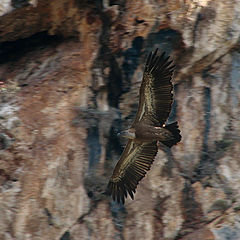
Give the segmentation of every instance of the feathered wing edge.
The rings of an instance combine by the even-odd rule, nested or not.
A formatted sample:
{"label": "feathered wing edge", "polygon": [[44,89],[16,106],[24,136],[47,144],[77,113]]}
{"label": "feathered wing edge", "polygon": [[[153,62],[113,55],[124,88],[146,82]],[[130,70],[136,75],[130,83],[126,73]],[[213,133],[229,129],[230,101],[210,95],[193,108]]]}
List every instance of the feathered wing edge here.
{"label": "feathered wing edge", "polygon": [[128,160],[132,162],[127,165],[128,166],[119,173],[119,177],[111,178],[108,184],[107,189],[107,194],[112,196],[113,200],[118,202],[118,203],[122,202],[124,205],[125,199],[128,193],[133,200],[134,198],[134,194],[136,191],[137,186],[139,182],[145,175],[148,170],[150,170],[151,165],[153,162],[158,150],[156,142],[151,142],[153,143],[148,143],[136,146],[134,146],[139,148],[139,149],[132,159]]}
{"label": "feathered wing edge", "polygon": [[166,54],[164,51],[160,56],[157,48],[154,53],[150,53],[147,59],[144,74],[143,80],[144,86],[148,84],[151,88],[152,102],[147,104],[152,106],[150,110],[154,112],[155,117],[157,121],[159,121],[161,125],[164,124],[168,117],[171,110],[171,106],[173,101],[173,96],[172,92],[173,88],[173,85],[171,81],[175,67],[172,60],[170,60],[170,56],[165,56]]}

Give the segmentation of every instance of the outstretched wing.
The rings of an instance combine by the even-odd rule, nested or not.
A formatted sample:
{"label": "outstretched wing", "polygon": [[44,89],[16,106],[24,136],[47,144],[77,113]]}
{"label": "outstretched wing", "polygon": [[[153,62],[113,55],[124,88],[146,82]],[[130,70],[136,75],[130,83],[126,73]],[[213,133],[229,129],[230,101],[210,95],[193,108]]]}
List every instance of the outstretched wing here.
{"label": "outstretched wing", "polygon": [[135,194],[137,186],[139,182],[145,175],[147,170],[149,170],[152,163],[153,162],[158,150],[156,142],[149,143],[137,144],[132,140],[129,140],[115,168],[112,176],[109,181],[107,189],[107,193],[112,196],[114,201],[122,202],[124,204],[126,196],[129,194],[133,200]]}
{"label": "outstretched wing", "polygon": [[171,106],[173,101],[173,93],[172,95],[173,86],[171,82],[172,77],[175,66],[171,64],[173,61],[168,59],[171,57],[166,57],[164,52],[159,56],[158,49],[156,49],[154,53],[151,52],[147,59],[139,94],[139,104],[137,113],[134,121],[133,126],[138,123],[143,119],[149,118],[154,122],[159,123],[163,125],[167,119],[171,110]]}

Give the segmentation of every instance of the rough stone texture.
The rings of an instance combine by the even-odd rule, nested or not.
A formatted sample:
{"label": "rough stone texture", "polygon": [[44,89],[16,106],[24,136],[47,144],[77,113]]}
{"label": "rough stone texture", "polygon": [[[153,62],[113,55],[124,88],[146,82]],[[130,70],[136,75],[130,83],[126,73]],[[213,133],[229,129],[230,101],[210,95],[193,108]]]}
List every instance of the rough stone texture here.
{"label": "rough stone texture", "polygon": [[[65,240],[90,239],[193,239],[236,240],[240,238],[240,69],[240,2],[236,0],[211,0],[128,1],[124,0],[98,1],[85,0],[81,1],[68,0],[6,1],[0,2],[0,227],[0,239],[34,240],[53,239]],[[128,199],[125,206],[116,204],[104,194],[108,178],[121,153],[125,142],[117,138],[116,133],[130,124],[137,109],[138,91],[147,52],[157,47],[171,54],[177,67],[175,74],[175,100],[169,122],[178,119],[183,137],[181,143],[169,150],[161,146],[151,170],[139,185],[134,202]]]}

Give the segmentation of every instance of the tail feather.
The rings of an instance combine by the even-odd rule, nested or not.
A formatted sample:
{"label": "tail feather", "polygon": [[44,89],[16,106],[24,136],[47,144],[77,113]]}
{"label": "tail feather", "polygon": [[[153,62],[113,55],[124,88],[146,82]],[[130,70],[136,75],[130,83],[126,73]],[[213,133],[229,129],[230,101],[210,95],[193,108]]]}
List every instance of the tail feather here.
{"label": "tail feather", "polygon": [[168,130],[173,134],[174,138],[174,139],[166,141],[163,141],[162,143],[170,148],[174,145],[175,145],[179,142],[181,141],[181,137],[179,128],[178,127],[178,122],[176,122],[178,121],[174,122],[165,126],[164,128]]}

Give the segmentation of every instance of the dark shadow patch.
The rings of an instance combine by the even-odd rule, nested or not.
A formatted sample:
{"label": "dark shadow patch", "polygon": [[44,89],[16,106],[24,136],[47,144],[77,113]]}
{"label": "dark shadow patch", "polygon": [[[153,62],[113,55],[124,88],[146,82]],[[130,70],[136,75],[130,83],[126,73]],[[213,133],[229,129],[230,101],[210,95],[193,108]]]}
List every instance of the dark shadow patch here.
{"label": "dark shadow patch", "polygon": [[11,144],[11,140],[12,141],[10,137],[3,133],[0,133],[0,150],[4,150],[8,149]]}
{"label": "dark shadow patch", "polygon": [[118,202],[111,201],[110,204],[110,209],[112,214],[113,222],[115,226],[115,227],[118,231],[119,232],[117,237],[122,240],[124,239],[123,234],[123,230],[125,222],[127,215],[126,209],[125,209],[124,205],[120,204],[116,203]]}
{"label": "dark shadow patch", "polygon": [[26,7],[24,6],[29,6],[30,4],[29,5],[29,0],[11,0],[11,3],[12,7],[17,8]]}
{"label": "dark shadow patch", "polygon": [[212,174],[216,172],[217,163],[216,162],[213,153],[212,155],[208,148],[208,138],[210,130],[211,124],[210,125],[211,121],[210,119],[211,115],[211,92],[210,88],[206,87],[205,86],[204,93],[204,116],[205,128],[203,134],[203,144],[200,159],[200,161],[196,167],[193,176],[193,182],[197,181],[207,176],[211,176]]}
{"label": "dark shadow patch", "polygon": [[[100,68],[102,73],[103,79],[107,88],[108,94],[108,100],[109,106],[116,108],[118,108],[119,100],[119,99],[123,92],[122,85],[122,71],[120,68],[116,59],[117,56],[113,53],[111,51],[109,48],[109,37],[111,25],[111,20],[108,14],[102,13],[101,12],[100,17],[103,23],[102,26],[102,33],[100,37],[100,44],[101,48],[99,50],[98,56],[95,61],[93,65],[93,69],[96,68]],[[109,74],[104,74],[104,69],[109,69]]]}
{"label": "dark shadow patch", "polygon": [[78,1],[80,0],[75,0],[75,2],[79,9],[84,10],[82,9],[86,10],[84,9],[90,9],[94,10],[98,12],[102,11],[103,7],[103,1],[101,0],[84,0]]}
{"label": "dark shadow patch", "polygon": [[203,213],[200,205],[195,200],[195,192],[191,185],[187,180],[185,183],[184,189],[183,187],[181,206],[182,204],[182,213],[184,220],[184,222],[182,226],[182,229],[178,235],[175,239],[181,239],[184,235],[188,234],[188,233],[200,228],[203,224],[203,219],[204,213]]}
{"label": "dark shadow patch", "polygon": [[139,57],[141,56],[141,52],[143,44],[143,37],[138,37],[133,40],[132,47],[121,53],[124,58],[122,66],[120,67],[117,61],[117,55],[113,54],[108,47],[106,37],[109,33],[109,29],[104,26],[104,33],[101,35],[106,36],[101,38],[102,47],[99,52],[99,56],[97,60],[98,62],[102,62],[102,70],[106,67],[110,68],[109,74],[106,79],[108,92],[108,102],[111,107],[118,108],[120,96],[124,93],[129,92],[131,85],[131,79],[135,71],[139,64]]}
{"label": "dark shadow patch", "polygon": [[113,107],[118,108],[119,103],[119,99],[122,94],[123,94],[124,90],[124,88],[122,82],[123,82],[121,69],[119,67],[117,62],[113,56],[110,59],[109,65],[110,67],[110,72],[107,83],[108,82],[107,86],[108,90],[108,101],[110,106]]}
{"label": "dark shadow patch", "polygon": [[135,18],[135,23],[137,24],[141,24],[145,22],[145,20],[141,19]]}
{"label": "dark shadow patch", "polygon": [[126,0],[110,0],[109,2],[109,6],[117,5],[123,8],[124,6],[125,8]]}
{"label": "dark shadow patch", "polygon": [[139,64],[139,58],[141,57],[142,53],[143,43],[144,41],[142,37],[137,37],[133,40],[132,45],[132,47],[128,49],[123,53],[124,59],[122,66],[123,73],[124,79],[123,77],[122,89],[123,87],[123,92],[127,92],[130,90],[131,84],[131,80],[135,71],[137,68]]}
{"label": "dark shadow patch", "polygon": [[205,87],[204,90],[204,100],[205,98],[204,107],[204,117],[205,125],[203,142],[203,150],[205,151],[209,150],[207,149],[208,143],[208,137],[211,125],[210,116],[211,118],[211,89],[207,87]]}
{"label": "dark shadow patch", "polygon": [[55,35],[51,36],[45,31],[44,32],[40,32],[31,36],[31,37],[23,39],[21,39],[11,42],[9,41],[0,43],[0,64],[10,61],[15,62],[13,61],[18,61],[21,57],[27,53],[38,49],[42,49],[51,45],[55,47],[64,40],[61,36],[59,36]]}
{"label": "dark shadow patch", "polygon": [[48,224],[52,226],[53,224],[54,226],[53,222],[52,215],[48,209],[46,208],[44,208],[44,211],[47,217],[47,220]]}
{"label": "dark shadow patch", "polygon": [[162,51],[165,51],[169,56],[174,49],[178,48],[182,43],[182,40],[181,35],[179,32],[172,29],[163,29],[156,33],[151,33],[149,34],[147,39],[146,40],[146,51],[149,52],[156,48],[158,48]]}
{"label": "dark shadow patch", "polygon": [[88,128],[88,134],[87,138],[88,152],[89,166],[89,170],[93,169],[98,163],[100,159],[101,153],[101,145],[99,141],[99,133],[98,124],[96,121],[96,126],[91,126],[93,127]]}
{"label": "dark shadow patch", "polygon": [[71,240],[70,233],[71,232],[67,231],[61,236],[60,240]]}
{"label": "dark shadow patch", "polygon": [[190,183],[186,182],[183,190],[182,201],[182,206],[185,211],[184,212],[184,217],[185,221],[184,223],[185,227],[190,227],[194,229],[196,228],[199,223],[201,223],[201,219],[204,214],[203,213],[199,204],[199,203],[196,202],[194,198],[195,196],[195,192]]}

